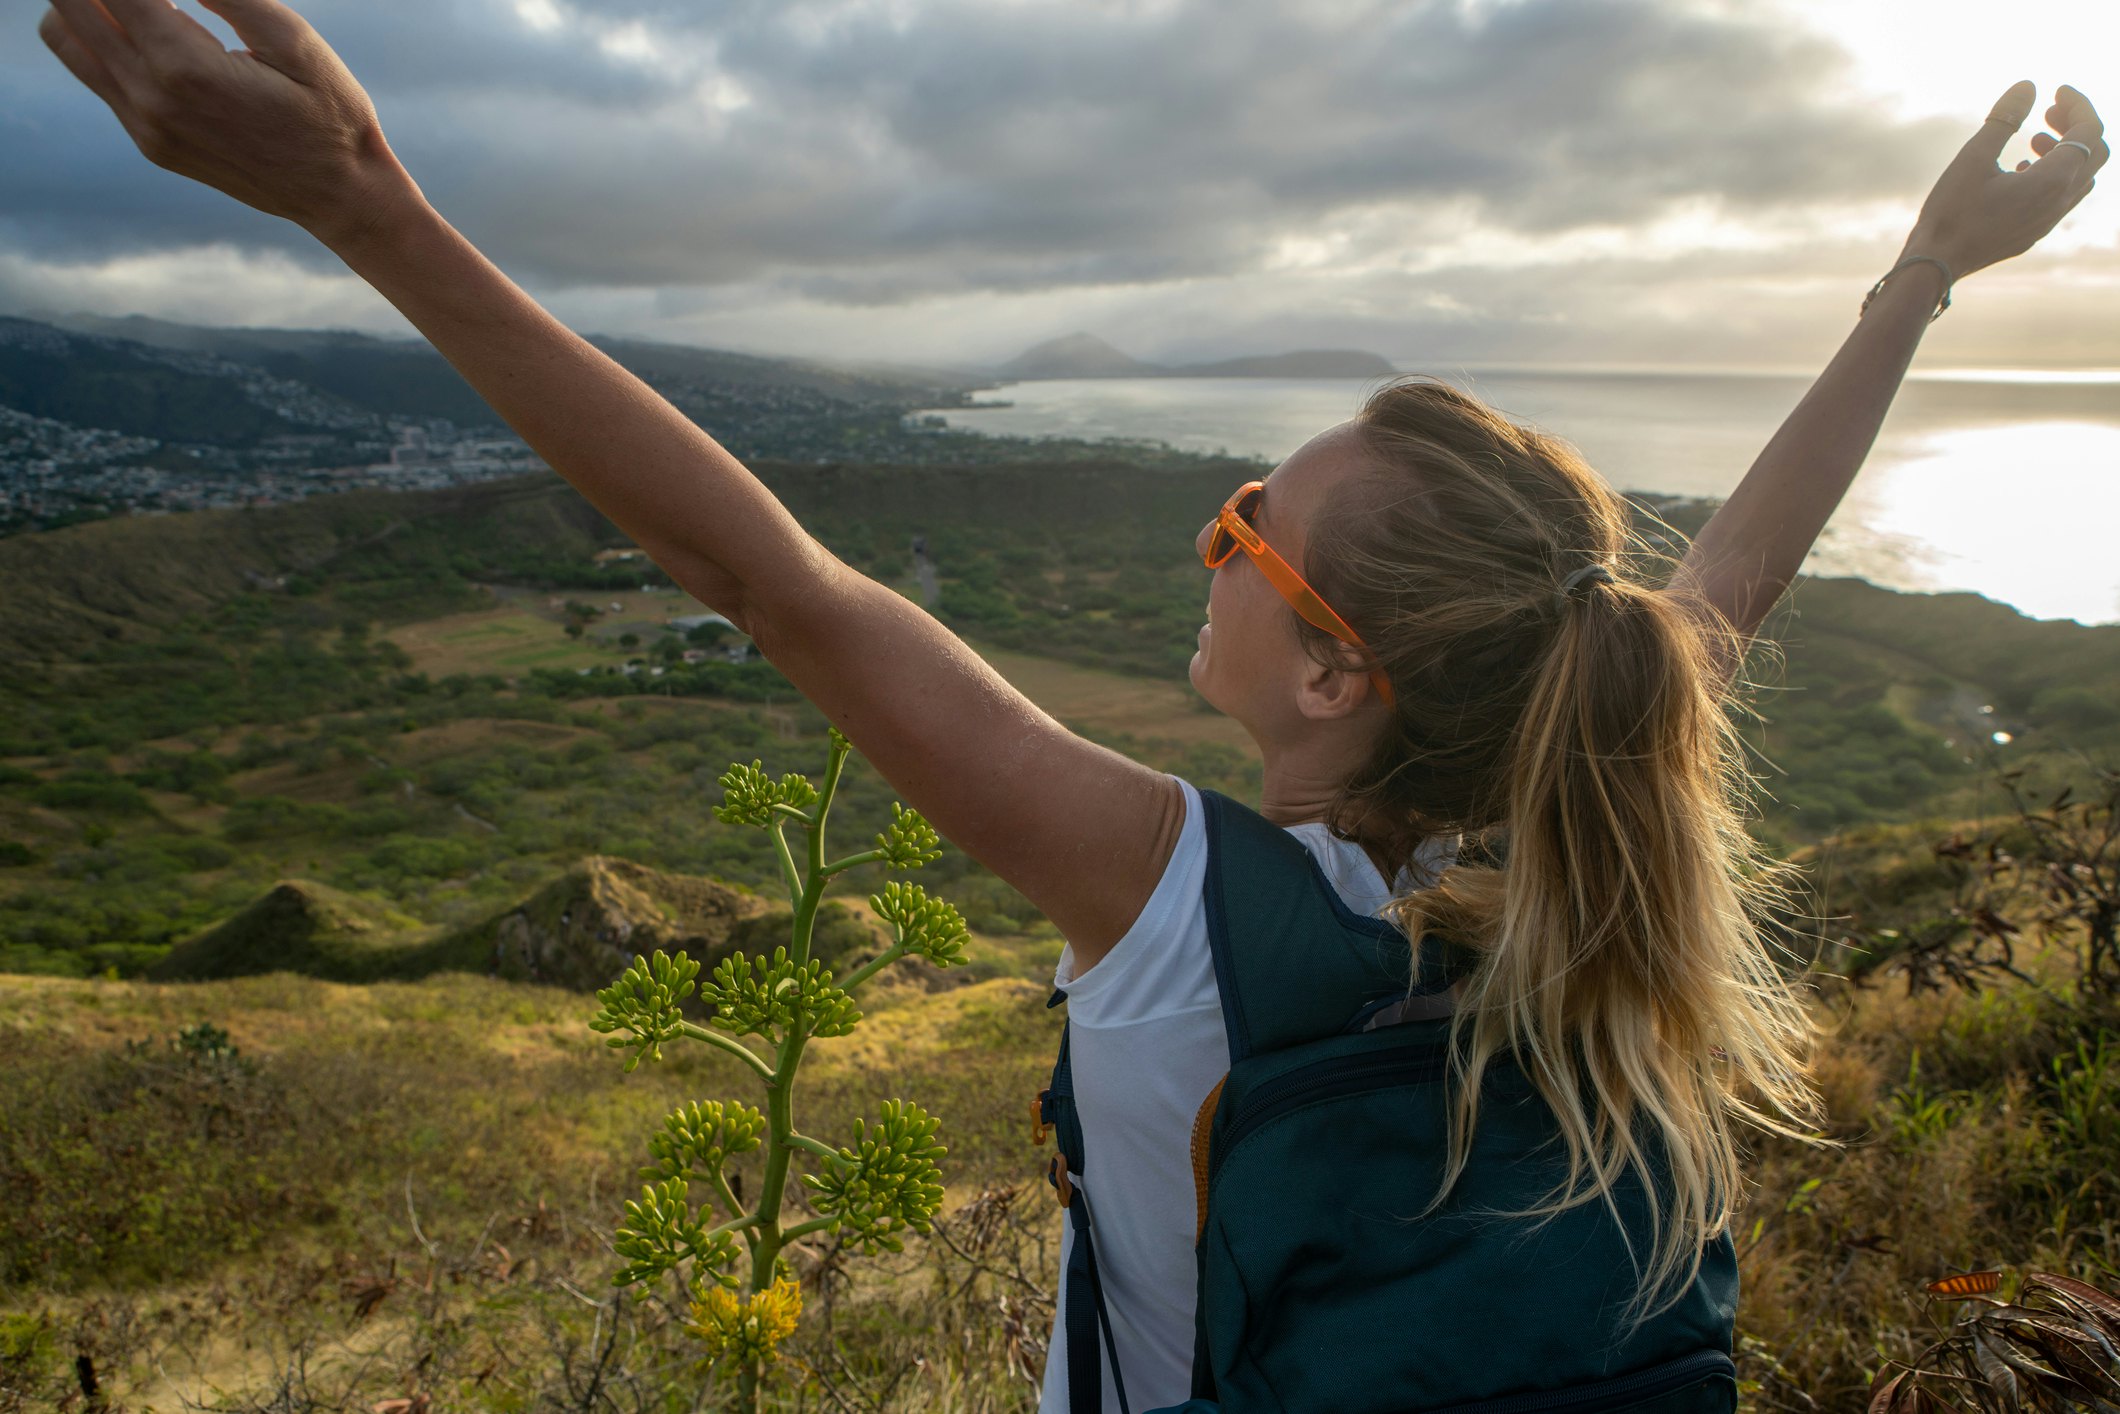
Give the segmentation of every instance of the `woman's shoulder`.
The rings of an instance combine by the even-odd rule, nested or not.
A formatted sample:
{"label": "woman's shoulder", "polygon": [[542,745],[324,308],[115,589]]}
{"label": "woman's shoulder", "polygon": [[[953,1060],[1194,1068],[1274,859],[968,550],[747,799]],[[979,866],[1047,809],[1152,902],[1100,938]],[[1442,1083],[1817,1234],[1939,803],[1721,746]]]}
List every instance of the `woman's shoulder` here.
{"label": "woman's shoulder", "polygon": [[1200,793],[1192,783],[1173,776],[1184,797],[1185,819],[1159,881],[1126,934],[1091,964],[1081,965],[1073,946],[1063,948],[1054,983],[1068,997],[1070,1021],[1097,1028],[1144,1024],[1176,1011],[1218,1007],[1203,897],[1209,853]]}

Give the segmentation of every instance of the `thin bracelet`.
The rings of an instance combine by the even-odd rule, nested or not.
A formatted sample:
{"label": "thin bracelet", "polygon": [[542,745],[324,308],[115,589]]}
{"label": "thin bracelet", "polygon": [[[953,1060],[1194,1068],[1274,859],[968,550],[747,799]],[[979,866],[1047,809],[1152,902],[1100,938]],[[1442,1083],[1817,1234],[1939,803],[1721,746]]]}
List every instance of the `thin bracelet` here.
{"label": "thin bracelet", "polygon": [[1945,288],[1937,307],[1930,317],[1931,323],[1951,306],[1951,292],[1955,279],[1950,267],[1938,258],[1926,255],[1915,255],[1904,258],[1874,284],[1864,298],[1860,307],[1859,316],[1865,313],[1893,276],[1914,265],[1924,263],[1933,265],[1942,272],[1945,280]]}

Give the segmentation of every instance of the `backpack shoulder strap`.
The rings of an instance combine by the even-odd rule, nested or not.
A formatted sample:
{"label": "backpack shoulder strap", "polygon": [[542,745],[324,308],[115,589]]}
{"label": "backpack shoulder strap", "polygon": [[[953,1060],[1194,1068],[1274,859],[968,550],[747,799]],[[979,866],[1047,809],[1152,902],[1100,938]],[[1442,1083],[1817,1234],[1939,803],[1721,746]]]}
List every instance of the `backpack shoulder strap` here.
{"label": "backpack shoulder strap", "polygon": [[[1057,1142],[1046,1175],[1067,1215],[1071,1233],[1066,1269],[1062,1319],[1066,1338],[1069,1414],[1103,1414],[1103,1361],[1109,1359],[1114,1389],[1122,1414],[1130,1411],[1096,1254],[1094,1222],[1088,1197],[1073,1180],[1087,1169],[1084,1137],[1074,1099],[1071,1060],[1071,1028],[1063,1026],[1058,1054],[1048,1086],[1033,1104],[1033,1141],[1042,1145],[1050,1131]],[[1047,1003],[1049,1008],[1064,1004],[1066,993],[1056,990]]]}
{"label": "backpack shoulder strap", "polygon": [[1208,934],[1233,1065],[1251,1056],[1354,1029],[1412,994],[1442,993],[1451,982],[1440,942],[1423,947],[1418,979],[1407,940],[1390,922],[1357,914],[1346,905],[1302,842],[1253,811],[1217,792],[1201,791],[1209,851],[1204,888]]}

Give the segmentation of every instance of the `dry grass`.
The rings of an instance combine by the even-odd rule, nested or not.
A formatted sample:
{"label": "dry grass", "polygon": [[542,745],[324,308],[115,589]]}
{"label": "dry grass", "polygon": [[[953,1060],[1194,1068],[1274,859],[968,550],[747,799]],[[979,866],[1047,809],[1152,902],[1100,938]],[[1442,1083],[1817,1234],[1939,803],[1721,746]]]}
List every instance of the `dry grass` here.
{"label": "dry grass", "polygon": [[558,617],[548,618],[510,606],[431,619],[391,631],[387,637],[410,655],[413,670],[438,679],[454,675],[517,674],[536,668],[569,669],[610,665],[624,656],[588,638],[576,639],[564,636]]}
{"label": "dry grass", "polygon": [[1097,733],[1190,743],[1210,742],[1235,747],[1250,757],[1257,754],[1250,737],[1238,723],[1205,707],[1188,685],[1106,672],[1033,655],[981,648],[980,655],[1024,694],[1067,725]]}
{"label": "dry grass", "polygon": [[[512,676],[536,668],[568,669],[610,665],[634,654],[615,642],[622,633],[635,632],[644,646],[660,635],[669,619],[712,612],[683,592],[580,590],[551,593],[500,591],[492,608],[432,618],[391,630],[385,637],[410,654],[413,670],[440,679],[454,674]],[[592,605],[600,613],[580,639],[564,635],[565,603],[570,600]]]}
{"label": "dry grass", "polygon": [[2071,1053],[2076,1036],[2098,1034],[2113,1024],[2105,1004],[2058,983],[2009,985],[1974,995],[1832,988],[1820,1004],[1829,1024],[1815,1070],[1832,1115],[1832,1148],[1767,1142],[1752,1166],[1757,1190],[1738,1232],[1744,1285],[1739,1321],[1756,1408],[1863,1410],[1870,1378],[1885,1359],[1909,1359],[1935,1338],[1938,1328],[1921,1295],[1925,1282],[1955,1272],[1993,1268],[2058,1271],[2109,1284],[2120,1250],[2113,1228],[2112,1153],[2087,1153],[2070,1137],[2066,1103],[2055,1085],[2054,1059]]}
{"label": "dry grass", "polygon": [[[712,1407],[671,1307],[609,1306],[603,1236],[633,1184],[644,1134],[679,1100],[752,1094],[748,1079],[711,1056],[681,1052],[628,1078],[585,1024],[593,1003],[573,993],[459,976],[355,988],[279,976],[186,986],[0,978],[0,1060],[39,1094],[102,1104],[131,1085],[123,1045],[211,1018],[261,1063],[255,1126],[238,1131],[240,1153],[195,1142],[200,1099],[185,1089],[96,1111],[102,1132],[71,1127],[92,1112],[42,1098],[40,1111],[65,1134],[66,1183],[150,1202],[168,1174],[134,1173],[126,1145],[186,1145],[192,1183],[239,1182],[256,1203],[175,1235],[174,1267],[79,1264],[21,1285],[0,1302],[0,1357],[40,1320],[51,1351],[96,1350],[129,1408],[186,1398],[226,1409],[358,1408],[420,1388],[450,1408],[575,1408],[602,1349],[640,1398],[623,1409]],[[2120,1249],[2111,1225],[2120,1155],[2108,1109],[2072,1113],[2059,1086],[2079,1039],[2114,1027],[2111,1008],[2035,957],[2034,977],[1973,996],[1832,985],[1822,995],[1818,1081],[1832,1111],[1834,1146],[1763,1143],[1751,1168],[1758,1188],[1738,1228],[1745,1291],[1738,1319],[1748,1405],[1759,1410],[1860,1410],[1877,1367],[1923,1349],[1937,1333],[1918,1296],[1923,1282],[1952,1271],[1999,1266],[2063,1271],[2108,1283]],[[895,1094],[920,1100],[944,1118],[952,1222],[997,1192],[1026,1194],[999,1257],[916,1244],[903,1259],[838,1265],[827,1251],[803,1255],[813,1283],[801,1408],[1027,1410],[1053,1229],[1021,1118],[1046,1066],[1055,1023],[1037,983],[1002,979],[933,994],[913,982],[874,993],[870,1019],[852,1037],[816,1043],[805,1075],[804,1124],[828,1133]],[[51,1229],[112,1219],[125,1205],[47,1200],[42,1208],[1,1216]],[[353,1320],[354,1291],[390,1277],[397,1278],[368,1321]]]}
{"label": "dry grass", "polygon": [[[278,975],[193,985],[0,977],[0,1065],[38,1097],[0,1117],[0,1255],[14,1283],[0,1299],[0,1409],[51,1407],[64,1390],[73,1353],[91,1353],[119,1408],[352,1409],[424,1388],[448,1408],[576,1408],[599,1360],[633,1391],[597,1409],[712,1407],[677,1305],[609,1300],[608,1228],[637,1183],[647,1132],[680,1101],[756,1095],[750,1078],[708,1051],[688,1047],[630,1076],[586,1024],[595,1002],[577,993],[456,976],[355,988]],[[805,1349],[817,1367],[806,1409],[829,1380],[855,1408],[928,1409],[947,1394],[963,1411],[1028,1409],[1032,1390],[1008,1356],[1024,1359],[1024,1308],[1051,1274],[1052,1207],[1027,1202],[1011,1228],[1009,1259],[917,1244],[900,1260],[839,1266],[830,1251],[812,1251],[814,1299],[834,1306],[832,1324],[809,1323]],[[1038,1172],[1020,1117],[1046,1066],[1053,1024],[1041,987],[1007,978],[931,994],[914,984],[877,990],[869,1023],[849,1039],[817,1043],[804,1076],[804,1127],[829,1137],[891,1095],[920,1099],[943,1118],[952,1214],[988,1191],[1022,1189]],[[225,1027],[241,1056],[232,1066],[187,1064],[160,1040],[203,1018]],[[387,1286],[372,1316],[357,1320],[358,1293]]]}

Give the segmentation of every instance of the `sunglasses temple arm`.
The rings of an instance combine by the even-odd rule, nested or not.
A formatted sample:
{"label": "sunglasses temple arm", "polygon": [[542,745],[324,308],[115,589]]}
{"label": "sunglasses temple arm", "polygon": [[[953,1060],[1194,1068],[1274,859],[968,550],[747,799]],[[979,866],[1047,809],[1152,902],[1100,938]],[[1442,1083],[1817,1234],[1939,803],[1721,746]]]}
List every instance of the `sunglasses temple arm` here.
{"label": "sunglasses temple arm", "polygon": [[1270,582],[1302,617],[1319,629],[1352,646],[1366,650],[1366,646],[1343,619],[1269,546],[1256,558]]}
{"label": "sunglasses temple arm", "polygon": [[[1254,557],[1269,580],[1306,621],[1367,656],[1375,656],[1355,631],[1270,547],[1264,547],[1263,553]],[[1395,705],[1395,695],[1385,674],[1379,668],[1368,675],[1380,698],[1387,707]]]}

